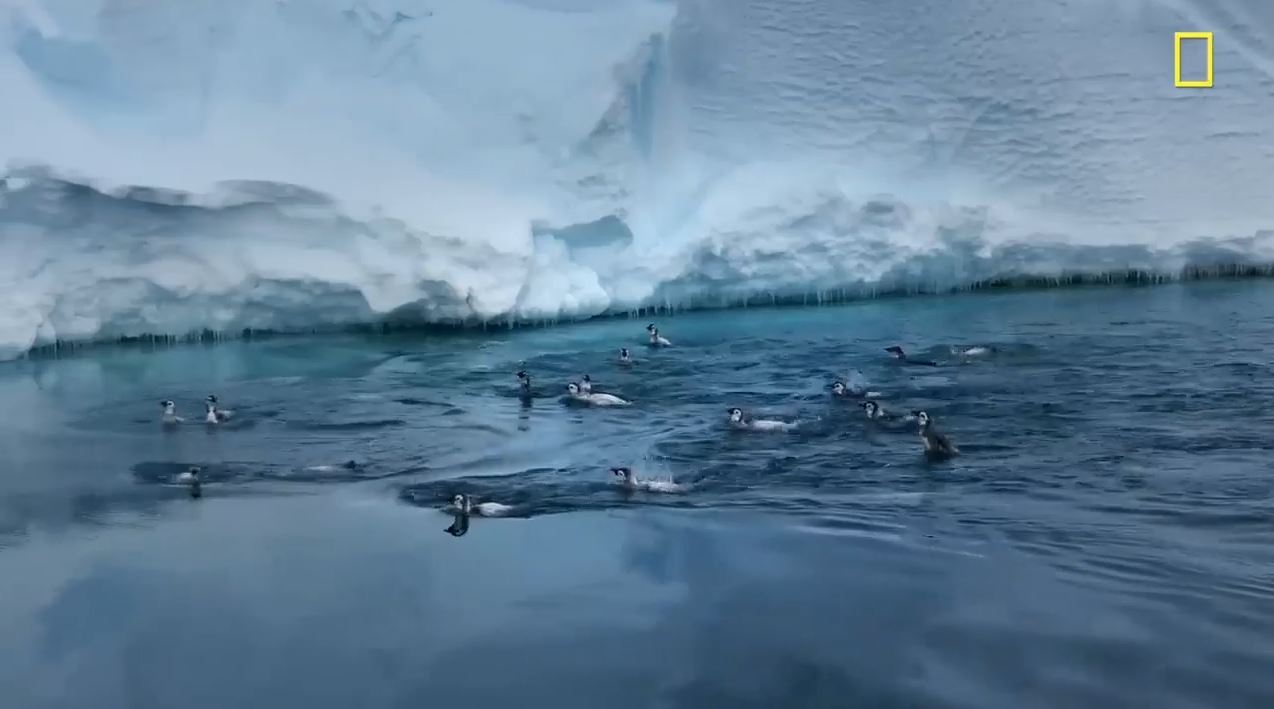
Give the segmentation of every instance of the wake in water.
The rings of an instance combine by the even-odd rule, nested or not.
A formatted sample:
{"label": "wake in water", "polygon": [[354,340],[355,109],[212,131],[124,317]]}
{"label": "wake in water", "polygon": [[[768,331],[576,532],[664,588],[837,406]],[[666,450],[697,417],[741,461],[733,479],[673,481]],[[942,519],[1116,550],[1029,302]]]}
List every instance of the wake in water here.
{"label": "wake in water", "polygon": [[[691,489],[691,485],[675,483],[669,479],[636,479],[631,485],[623,480],[606,480],[604,476],[615,476],[614,471],[594,470],[592,483],[581,480],[563,481],[565,471],[527,471],[505,476],[489,476],[458,478],[405,486],[399,493],[399,499],[408,504],[453,513],[457,511],[455,496],[464,495],[471,499],[488,501],[499,506],[489,514],[479,512],[479,516],[514,517],[526,518],[551,514],[609,509],[625,503],[683,508],[704,506],[705,502],[686,495]],[[714,492],[729,492],[729,487]]]}

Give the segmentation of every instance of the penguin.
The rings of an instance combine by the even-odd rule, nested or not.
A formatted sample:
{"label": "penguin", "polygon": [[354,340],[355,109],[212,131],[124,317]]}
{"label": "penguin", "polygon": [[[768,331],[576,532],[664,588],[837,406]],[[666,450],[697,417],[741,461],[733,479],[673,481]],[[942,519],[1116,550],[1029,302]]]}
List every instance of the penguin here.
{"label": "penguin", "polygon": [[907,355],[900,346],[894,345],[884,349],[891,354],[895,361],[904,364],[920,366],[929,366],[934,367],[938,366],[937,362],[929,360],[914,359]]}
{"label": "penguin", "polygon": [[175,402],[168,400],[159,402],[162,409],[161,422],[166,426],[170,426],[182,423],[186,420],[175,413]]}
{"label": "penguin", "polygon": [[646,329],[649,335],[649,345],[654,348],[667,347],[671,346],[672,343],[668,340],[660,335],[658,329],[653,322],[647,325]]}
{"label": "penguin", "polygon": [[209,395],[205,401],[206,411],[205,422],[209,424],[219,424],[227,421],[233,416],[233,411],[219,408],[218,405],[218,398],[214,395]]}
{"label": "penguin", "polygon": [[580,385],[574,382],[570,382],[567,387],[569,400],[596,406],[628,406],[631,402],[614,395],[605,393],[584,393]]}
{"label": "penguin", "polygon": [[686,488],[670,479],[657,479],[641,478],[629,467],[618,467],[609,469],[614,476],[620,478],[620,483],[625,489],[630,491],[643,490],[651,492],[674,493],[683,492]]}
{"label": "penguin", "polygon": [[930,416],[922,410],[912,412],[919,424],[919,433],[925,453],[928,457],[935,459],[944,459],[953,457],[959,453],[959,449],[949,437],[937,431]]}
{"label": "penguin", "polygon": [[729,409],[729,422],[732,427],[739,430],[766,431],[787,431],[795,428],[796,424],[773,419],[754,419],[737,407]]}
{"label": "penguin", "polygon": [[519,397],[525,402],[533,399],[531,378],[525,370],[519,370],[515,375],[519,383]]}
{"label": "penguin", "polygon": [[507,515],[514,508],[510,506],[495,502],[487,502],[475,503],[470,496],[463,494],[457,494],[453,496],[450,511],[466,515],[473,515],[487,517],[495,517]]}
{"label": "penguin", "polygon": [[189,494],[192,499],[199,499],[202,495],[200,475],[200,468],[192,465],[188,471],[184,472],[177,477],[177,482],[186,485],[188,488]]}

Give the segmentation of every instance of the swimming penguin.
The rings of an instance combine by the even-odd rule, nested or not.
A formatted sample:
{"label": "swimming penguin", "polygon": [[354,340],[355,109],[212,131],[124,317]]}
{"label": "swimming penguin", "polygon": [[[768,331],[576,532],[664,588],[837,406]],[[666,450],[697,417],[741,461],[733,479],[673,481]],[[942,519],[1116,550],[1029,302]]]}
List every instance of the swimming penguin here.
{"label": "swimming penguin", "polygon": [[880,392],[867,390],[866,381],[861,373],[853,369],[847,379],[835,379],[831,386],[832,397],[847,400],[855,400],[867,398],[875,398],[880,396]]}
{"label": "swimming penguin", "polygon": [[886,411],[878,402],[869,400],[859,404],[864,410],[866,418],[870,421],[883,424],[891,424],[914,420],[914,416],[900,416]]}
{"label": "swimming penguin", "polygon": [[532,389],[531,380],[528,374],[522,369],[515,373],[519,383],[519,396],[526,401],[532,398]]}
{"label": "swimming penguin", "polygon": [[175,402],[168,400],[164,400],[159,403],[163,410],[161,420],[164,425],[175,425],[184,422],[185,419],[179,416],[175,412]]}
{"label": "swimming penguin", "polygon": [[205,401],[206,411],[205,422],[211,424],[218,424],[223,423],[230,419],[233,414],[232,410],[221,409],[217,407],[218,400],[215,395],[209,395]]}
{"label": "swimming penguin", "polygon": [[946,436],[936,430],[930,417],[924,410],[912,412],[919,425],[919,435],[922,441],[925,453],[928,457],[938,459],[949,458],[957,455],[959,451],[955,444]]}
{"label": "swimming penguin", "polygon": [[875,421],[884,420],[890,417],[876,401],[865,401],[860,405],[864,408],[865,414],[867,419]]}
{"label": "swimming penguin", "polygon": [[628,349],[626,348],[621,348],[619,352],[618,362],[622,365],[629,366],[637,363],[632,358]]}
{"label": "swimming penguin", "polygon": [[190,496],[197,499],[201,497],[201,482],[199,477],[200,469],[193,465],[189,470],[180,474],[177,478],[177,482],[188,486]]}
{"label": "swimming penguin", "polygon": [[652,323],[647,325],[646,329],[649,334],[649,345],[652,347],[666,347],[671,346],[671,342],[660,335],[658,330],[654,323]]}
{"label": "swimming penguin", "polygon": [[310,466],[306,466],[303,470],[311,472],[326,473],[336,472],[344,470],[353,472],[359,470],[361,466],[357,461],[350,460],[338,465],[328,464],[322,464]]}
{"label": "swimming penguin", "polygon": [[495,502],[474,503],[469,495],[457,494],[452,499],[450,511],[457,512],[466,515],[473,515],[487,517],[495,517],[507,515],[514,508],[510,506]]}
{"label": "swimming penguin", "polygon": [[729,422],[732,427],[739,430],[767,431],[787,431],[795,428],[797,424],[771,419],[755,419],[748,416],[739,408],[730,408],[729,413]]}
{"label": "swimming penguin", "polygon": [[579,384],[580,391],[586,394],[592,394],[592,383],[590,375],[585,374]]}
{"label": "swimming penguin", "polygon": [[579,384],[573,382],[568,384],[567,388],[569,398],[574,401],[596,406],[626,406],[631,403],[615,395],[604,393],[585,393]]}
{"label": "swimming penguin", "polygon": [[953,346],[949,349],[953,355],[964,357],[980,357],[989,356],[997,353],[998,349],[994,346],[978,345],[970,346]]}
{"label": "swimming penguin", "polygon": [[833,382],[831,389],[834,398],[847,399],[858,399],[876,394],[875,392],[870,392],[860,387],[847,385],[842,381],[838,380]]}
{"label": "swimming penguin", "polygon": [[644,490],[652,492],[674,493],[681,492],[686,488],[669,479],[664,480],[639,478],[631,468],[625,467],[611,468],[611,473],[618,478],[625,489],[632,490]]}
{"label": "swimming penguin", "polygon": [[906,364],[921,366],[938,366],[937,362],[926,360],[913,359],[907,355],[901,347],[895,345],[885,348],[885,351],[889,352],[893,357],[895,361]]}

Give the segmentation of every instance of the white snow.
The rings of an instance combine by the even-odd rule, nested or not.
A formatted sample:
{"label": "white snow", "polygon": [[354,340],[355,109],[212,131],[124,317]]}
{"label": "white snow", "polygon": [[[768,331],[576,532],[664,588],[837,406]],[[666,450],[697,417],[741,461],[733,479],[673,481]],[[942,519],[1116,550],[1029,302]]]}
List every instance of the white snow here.
{"label": "white snow", "polygon": [[[999,0],[679,0],[0,0],[0,330],[0,359],[52,341],[247,329],[302,329],[391,318],[437,321],[570,318],[649,305],[725,305],[761,295],[791,296],[952,287],[994,277],[1137,269],[1173,272],[1189,264],[1274,262],[1274,4],[1259,0],[1074,0],[1034,3]],[[1215,31],[1216,88],[1190,91],[1172,87],[1172,32]]]}

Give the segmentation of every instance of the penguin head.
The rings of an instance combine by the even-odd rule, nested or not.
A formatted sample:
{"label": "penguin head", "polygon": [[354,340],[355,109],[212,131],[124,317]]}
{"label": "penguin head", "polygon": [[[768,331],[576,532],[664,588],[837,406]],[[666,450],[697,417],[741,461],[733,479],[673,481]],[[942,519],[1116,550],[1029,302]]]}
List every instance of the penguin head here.
{"label": "penguin head", "polygon": [[743,413],[741,409],[737,408],[731,408],[729,411],[729,418],[730,422],[735,423],[739,423],[743,421]]}
{"label": "penguin head", "polygon": [[210,395],[206,398],[206,402],[210,404],[215,404],[219,401],[215,395]]}
{"label": "penguin head", "polygon": [[927,412],[922,410],[918,410],[912,412],[918,423],[922,428],[927,426],[931,423],[931,419]]}
{"label": "penguin head", "polygon": [[657,329],[654,323],[651,323],[646,326],[646,330],[651,333],[656,333]]}
{"label": "penguin head", "polygon": [[839,396],[843,396],[846,392],[846,387],[844,383],[840,381],[835,381],[832,385],[832,391],[835,395]]}
{"label": "penguin head", "polygon": [[627,480],[632,477],[632,470],[627,467],[617,467],[611,469],[612,474],[623,479]]}
{"label": "penguin head", "polygon": [[905,354],[902,348],[896,345],[885,348],[885,351],[889,352],[894,358],[899,359],[903,358]]}
{"label": "penguin head", "polygon": [[874,401],[867,401],[862,404],[868,418],[877,418],[880,406]]}
{"label": "penguin head", "polygon": [[619,353],[620,359],[628,359],[630,356],[629,350],[626,348],[621,348]]}
{"label": "penguin head", "polygon": [[578,395],[580,392],[580,388],[578,384],[571,382],[567,386],[568,393],[572,395]]}
{"label": "penguin head", "polygon": [[175,407],[175,403],[170,400],[164,400],[160,402],[160,406],[166,409],[170,409]]}
{"label": "penguin head", "polygon": [[197,466],[191,466],[188,471],[189,475],[197,478],[200,473],[200,468]]}
{"label": "penguin head", "polygon": [[459,510],[465,510],[467,500],[464,494],[455,494],[452,499],[452,505]]}
{"label": "penguin head", "polygon": [[591,384],[592,382],[591,378],[588,374],[584,375],[583,374],[582,381],[585,383]]}

